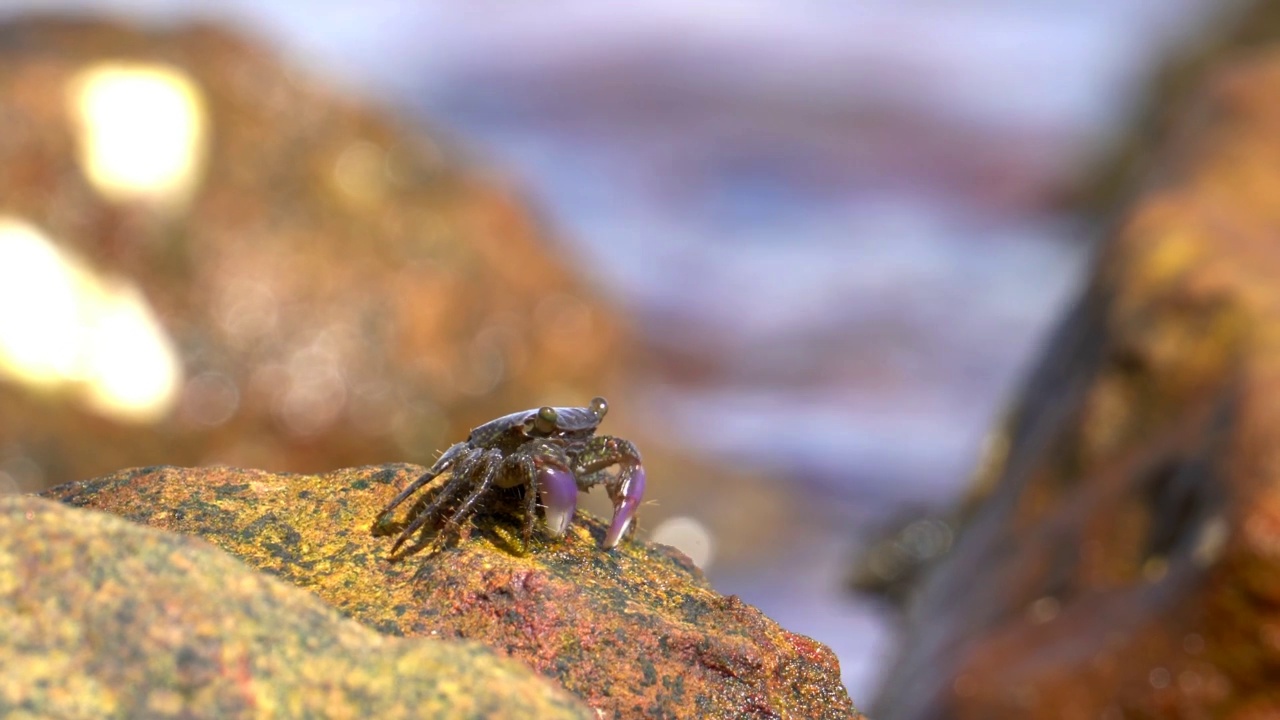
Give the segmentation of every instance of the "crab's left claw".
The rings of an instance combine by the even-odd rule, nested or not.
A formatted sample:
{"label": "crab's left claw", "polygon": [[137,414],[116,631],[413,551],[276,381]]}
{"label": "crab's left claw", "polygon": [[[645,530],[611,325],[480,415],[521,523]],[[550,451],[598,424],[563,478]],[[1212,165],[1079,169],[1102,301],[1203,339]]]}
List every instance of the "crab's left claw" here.
{"label": "crab's left claw", "polygon": [[634,519],[645,489],[646,475],[643,466],[637,462],[633,464],[623,465],[616,484],[609,484],[608,489],[609,495],[614,505],[615,509],[612,521],[602,546],[607,549],[614,548],[626,533]]}

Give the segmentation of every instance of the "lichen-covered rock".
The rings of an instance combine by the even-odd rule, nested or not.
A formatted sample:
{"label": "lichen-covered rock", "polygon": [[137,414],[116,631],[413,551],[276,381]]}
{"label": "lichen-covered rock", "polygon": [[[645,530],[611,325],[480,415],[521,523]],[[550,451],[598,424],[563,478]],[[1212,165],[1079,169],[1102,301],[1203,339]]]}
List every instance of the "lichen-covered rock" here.
{"label": "lichen-covered rock", "polygon": [[391,542],[370,536],[367,528],[379,509],[423,468],[393,464],[311,476],[220,468],[192,469],[150,467],[51,489],[45,494],[71,504],[108,511],[147,525],[203,537],[253,565],[311,590],[348,616],[388,634],[473,639],[505,652],[556,679],[608,718],[849,718],[857,715],[840,681],[837,661],[830,650],[810,639],[787,632],[739,599],[715,594],[699,571],[675,550],[626,541],[612,552],[599,549],[605,526],[581,513],[563,542],[536,538],[530,553],[522,554],[517,501],[510,508],[499,502],[477,517],[470,537],[433,555],[419,554],[392,565],[385,560]]}
{"label": "lichen-covered rock", "polygon": [[1222,72],[1184,125],[1182,141],[1168,154],[1158,183],[1147,190],[1098,259],[1091,283],[1046,350],[1010,420],[993,438],[991,459],[978,480],[993,488],[914,606],[904,656],[891,675],[876,717],[892,720],[935,718],[1251,718],[1275,716],[1280,668],[1280,302],[1280,52],[1272,50]]}
{"label": "lichen-covered rock", "polygon": [[[0,475],[27,491],[140,465],[221,463],[304,472],[395,459],[426,463],[446,440],[514,407],[562,404],[612,392],[608,378],[627,354],[618,319],[567,261],[514,189],[437,138],[285,64],[266,46],[210,24],[150,30],[116,22],[24,17],[0,25],[0,301],[23,320],[0,323]],[[42,243],[10,242],[15,221],[35,230]]]}
{"label": "lichen-covered rock", "polygon": [[71,508],[33,496],[0,496],[0,717],[114,718],[165,717],[202,718],[271,717],[386,718],[596,718],[582,703],[525,667],[474,643],[388,638],[342,616],[310,594],[254,570],[203,541],[141,527],[106,514]]}

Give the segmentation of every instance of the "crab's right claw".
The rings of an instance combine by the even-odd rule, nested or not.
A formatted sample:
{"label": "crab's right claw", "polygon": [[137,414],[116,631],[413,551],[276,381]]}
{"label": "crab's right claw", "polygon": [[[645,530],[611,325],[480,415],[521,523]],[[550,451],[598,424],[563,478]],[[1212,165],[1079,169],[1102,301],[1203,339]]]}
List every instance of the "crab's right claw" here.
{"label": "crab's right claw", "polygon": [[555,537],[563,537],[576,510],[578,488],[573,474],[567,469],[551,466],[545,466],[538,470],[538,488],[545,510],[545,519],[549,533]]}
{"label": "crab's right claw", "polygon": [[603,543],[605,550],[615,547],[630,527],[641,502],[645,487],[646,475],[643,466],[637,463],[629,466],[624,466],[616,486],[609,486],[609,495],[614,504],[615,509],[612,521]]}

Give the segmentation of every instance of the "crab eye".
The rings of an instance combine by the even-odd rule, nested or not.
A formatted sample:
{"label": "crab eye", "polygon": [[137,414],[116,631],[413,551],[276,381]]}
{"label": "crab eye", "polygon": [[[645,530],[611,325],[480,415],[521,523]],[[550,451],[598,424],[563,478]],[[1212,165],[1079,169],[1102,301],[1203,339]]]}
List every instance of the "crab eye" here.
{"label": "crab eye", "polygon": [[590,403],[589,408],[593,414],[599,418],[603,418],[608,410],[608,404],[604,397],[594,397]]}
{"label": "crab eye", "polygon": [[558,415],[554,408],[545,406],[539,409],[534,421],[534,427],[538,432],[545,433],[551,433],[557,428]]}

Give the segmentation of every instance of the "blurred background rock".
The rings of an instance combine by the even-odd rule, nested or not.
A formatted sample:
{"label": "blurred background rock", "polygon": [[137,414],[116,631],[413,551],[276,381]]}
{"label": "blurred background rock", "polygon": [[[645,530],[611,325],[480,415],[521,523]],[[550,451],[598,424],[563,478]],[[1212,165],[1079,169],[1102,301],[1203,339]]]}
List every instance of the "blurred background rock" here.
{"label": "blurred background rock", "polygon": [[222,463],[312,470],[400,455],[423,461],[471,426],[530,399],[590,397],[624,354],[616,321],[561,259],[528,210],[505,187],[456,162],[427,135],[410,133],[288,71],[259,46],[209,26],[154,33],[94,21],[13,23],[0,30],[0,103],[6,122],[0,153],[0,197],[4,197],[5,403],[6,472],[24,488],[82,478],[141,463]]}
{"label": "blurred background rock", "polygon": [[[526,6],[489,2],[252,3],[160,0],[6,3],[0,58],[0,482],[23,492],[132,465],[226,463],[296,471],[393,460],[423,461],[475,423],[517,408],[610,396],[609,430],[643,444],[653,486],[642,527],[699,559],[720,591],[742,595],[790,630],[811,635],[838,651],[854,700],[867,704],[892,646],[892,610],[842,593],[850,548],[906,507],[943,508],[961,496],[985,434],[1052,321],[1076,289],[1096,226],[1135,164],[1107,158],[1142,155],[1126,133],[1160,67],[1218,44],[1246,6],[1207,0],[796,3],[656,2],[621,9],[568,0]],[[74,21],[25,18],[33,9],[66,11]],[[923,543],[934,549],[947,532],[930,524]]]}

